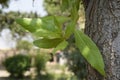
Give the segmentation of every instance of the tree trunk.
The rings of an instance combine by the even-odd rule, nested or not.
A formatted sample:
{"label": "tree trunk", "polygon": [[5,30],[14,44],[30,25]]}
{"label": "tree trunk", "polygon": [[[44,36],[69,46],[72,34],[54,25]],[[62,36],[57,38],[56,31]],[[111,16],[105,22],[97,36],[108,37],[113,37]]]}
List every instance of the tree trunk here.
{"label": "tree trunk", "polygon": [[105,65],[106,77],[101,76],[97,71],[90,67],[90,64],[88,67],[88,73],[87,80],[120,80],[120,0],[83,0],[85,5],[84,4],[85,8],[86,18],[85,33],[92,38],[95,43],[96,43],[100,50],[104,59]]}

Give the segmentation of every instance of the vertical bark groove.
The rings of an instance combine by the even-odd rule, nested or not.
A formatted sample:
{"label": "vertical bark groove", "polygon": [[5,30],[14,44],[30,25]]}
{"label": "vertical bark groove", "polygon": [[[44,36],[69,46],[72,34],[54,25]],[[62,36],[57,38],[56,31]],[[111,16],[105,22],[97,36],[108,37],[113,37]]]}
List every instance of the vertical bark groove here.
{"label": "vertical bark groove", "polygon": [[107,74],[106,78],[103,77],[97,72],[89,66],[88,69],[88,74],[87,80],[120,80],[120,0],[90,0],[88,4],[88,7],[85,9],[86,17],[85,33],[89,35],[97,45],[99,48],[103,56],[105,62],[105,66],[106,74]]}

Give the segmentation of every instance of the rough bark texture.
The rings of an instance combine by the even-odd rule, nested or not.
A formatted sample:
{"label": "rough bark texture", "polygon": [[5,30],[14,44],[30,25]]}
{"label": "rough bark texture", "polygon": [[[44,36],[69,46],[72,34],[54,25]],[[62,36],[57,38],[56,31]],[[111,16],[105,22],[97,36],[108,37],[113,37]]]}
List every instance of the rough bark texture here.
{"label": "rough bark texture", "polygon": [[85,8],[86,14],[86,22],[85,33],[89,35],[97,45],[99,48],[103,56],[105,64],[105,68],[106,74],[107,74],[105,78],[102,76],[96,71],[89,66],[88,69],[88,74],[87,80],[120,80],[120,0],[84,0],[84,2],[86,9]]}

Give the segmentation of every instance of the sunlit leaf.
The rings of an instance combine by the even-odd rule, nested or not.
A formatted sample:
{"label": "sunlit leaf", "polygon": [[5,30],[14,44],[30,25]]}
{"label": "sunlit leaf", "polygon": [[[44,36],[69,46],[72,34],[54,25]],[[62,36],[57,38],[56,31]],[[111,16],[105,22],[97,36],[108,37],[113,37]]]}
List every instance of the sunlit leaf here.
{"label": "sunlit leaf", "polygon": [[[30,18],[20,18],[16,19],[16,22],[22,26],[22,27],[31,32],[36,32],[37,30],[42,28],[43,29],[54,32],[59,32],[59,34],[62,30],[62,24],[68,20],[69,20],[69,18],[60,16],[47,16],[45,17],[32,19]],[[59,25],[60,25],[60,26],[57,26]],[[61,30],[60,27],[61,26]]]}
{"label": "sunlit leaf", "polygon": [[42,39],[35,40],[34,42],[33,42],[35,46],[39,47],[40,48],[46,48],[46,49],[50,48],[54,48],[63,40],[60,38],[52,39],[48,39],[44,38]]}
{"label": "sunlit leaf", "polygon": [[68,43],[68,42],[64,40],[65,41],[63,41],[57,45],[55,49],[53,51],[54,54],[57,50],[63,50],[67,47]]}
{"label": "sunlit leaf", "polygon": [[57,38],[61,38],[61,34],[50,31],[48,31],[44,29],[40,29],[38,30],[34,33],[33,34],[38,37],[41,37],[50,39]]}
{"label": "sunlit leaf", "polygon": [[74,32],[75,36],[76,45],[79,49],[81,53],[92,67],[94,68],[100,73],[104,76],[105,76],[104,66],[104,62],[103,61],[102,56],[99,50],[95,44],[90,38],[80,31],[79,30],[75,30]]}
{"label": "sunlit leaf", "polygon": [[40,28],[42,23],[41,19],[37,19],[25,18],[19,18],[15,20],[17,21],[16,22],[22,26],[22,27],[31,32],[35,32],[38,28]]}

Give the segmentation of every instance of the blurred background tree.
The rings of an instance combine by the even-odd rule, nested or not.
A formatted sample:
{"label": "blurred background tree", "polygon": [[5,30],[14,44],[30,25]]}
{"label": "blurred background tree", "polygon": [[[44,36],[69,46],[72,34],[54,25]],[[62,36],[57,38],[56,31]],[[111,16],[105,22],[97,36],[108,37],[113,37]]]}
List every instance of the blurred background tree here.
{"label": "blurred background tree", "polygon": [[0,0],[0,36],[2,33],[2,31],[8,29],[6,30],[10,30],[10,35],[12,35],[10,40],[12,40],[16,41],[16,44],[18,42],[20,44],[18,44],[16,48],[18,48],[18,45],[20,45],[21,40],[25,37],[29,36],[33,37],[32,36],[30,33],[26,32],[25,31],[24,29],[19,26],[21,25],[16,24],[15,20],[17,15],[17,18],[21,17],[36,18],[40,16],[36,15],[38,14],[33,12],[27,13],[24,12],[23,14],[23,12],[15,11],[4,12],[5,7],[6,8],[9,8],[9,3],[13,1],[11,0]]}
{"label": "blurred background tree", "polygon": [[0,0],[0,5],[1,3],[2,8],[8,7],[9,3],[10,0]]}
{"label": "blurred background tree", "polygon": [[61,13],[60,4],[60,0],[44,0],[44,5],[46,10],[49,16],[50,15],[54,15],[52,14],[57,15],[55,14],[60,15]]}
{"label": "blurred background tree", "polygon": [[[6,30],[10,30],[10,34],[8,34],[8,36],[11,35],[11,37],[10,38],[12,39],[8,39],[6,40],[10,43],[12,42],[8,41],[8,40],[15,41],[16,45],[16,50],[23,50],[24,48],[24,51],[29,51],[30,49],[31,47],[32,49],[32,43],[31,42],[33,41],[31,41],[33,37],[32,36],[31,34],[27,32],[22,28],[21,29],[20,25],[16,24],[15,20],[17,15],[17,17],[29,17],[34,18],[39,16],[35,13],[30,12],[32,13],[27,13],[13,12],[6,12],[8,13],[4,12],[1,12],[0,15],[0,24],[1,22],[0,27],[0,33],[1,31],[0,35],[3,34],[2,31],[8,29]],[[22,40],[25,38],[26,38],[26,40]]]}

